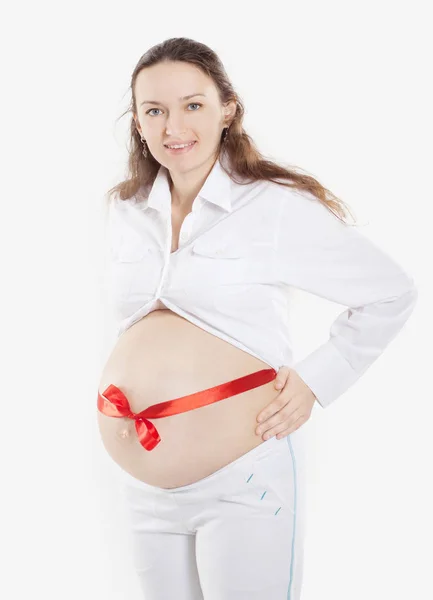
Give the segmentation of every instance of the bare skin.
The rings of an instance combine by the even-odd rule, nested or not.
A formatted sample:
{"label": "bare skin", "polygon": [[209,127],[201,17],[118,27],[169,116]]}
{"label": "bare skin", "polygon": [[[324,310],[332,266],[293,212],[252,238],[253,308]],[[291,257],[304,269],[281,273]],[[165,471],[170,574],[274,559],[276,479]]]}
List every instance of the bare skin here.
{"label": "bare skin", "polygon": [[[135,477],[151,485],[167,489],[187,485],[209,475],[263,442],[263,438],[255,433],[257,415],[277,394],[272,381],[266,384],[201,408],[153,421],[161,437],[160,443],[151,451],[146,450],[139,444],[133,419],[109,417],[97,411],[98,425],[103,443],[111,458],[123,469]],[[202,390],[270,366],[266,363],[207,332],[168,309],[160,302],[160,310],[153,311],[125,331],[118,340],[103,369],[98,390],[102,393],[111,382],[121,389],[127,397],[133,412],[138,413],[151,405]],[[178,249],[179,230],[187,211],[172,210],[172,253]]]}

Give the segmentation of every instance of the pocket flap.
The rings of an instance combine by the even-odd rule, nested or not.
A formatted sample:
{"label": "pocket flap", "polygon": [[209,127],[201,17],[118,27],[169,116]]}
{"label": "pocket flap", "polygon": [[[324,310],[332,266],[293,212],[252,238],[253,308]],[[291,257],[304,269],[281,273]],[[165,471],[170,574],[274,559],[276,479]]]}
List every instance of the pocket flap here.
{"label": "pocket flap", "polygon": [[239,241],[230,240],[225,242],[223,240],[219,241],[212,241],[204,239],[198,239],[193,246],[193,252],[197,254],[215,258],[237,258],[245,255],[245,244]]}
{"label": "pocket flap", "polygon": [[115,261],[122,262],[136,262],[141,260],[147,256],[147,255],[152,253],[152,249],[151,245],[141,240],[134,237],[127,238],[123,237],[115,240],[111,247],[112,256]]}

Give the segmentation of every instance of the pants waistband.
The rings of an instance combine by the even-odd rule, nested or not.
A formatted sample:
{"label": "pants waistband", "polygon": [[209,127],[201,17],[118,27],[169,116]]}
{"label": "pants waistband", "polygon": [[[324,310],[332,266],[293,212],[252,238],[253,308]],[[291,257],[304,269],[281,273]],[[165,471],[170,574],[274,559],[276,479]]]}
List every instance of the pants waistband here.
{"label": "pants waistband", "polygon": [[120,467],[119,468],[121,479],[125,485],[146,491],[159,495],[171,495],[180,496],[189,494],[199,490],[204,491],[211,488],[218,487],[221,480],[229,478],[233,475],[235,477],[241,472],[245,471],[258,460],[273,452],[277,453],[281,451],[285,452],[289,452],[287,438],[277,439],[275,436],[270,438],[211,474],[193,483],[182,486],[171,488],[161,488],[141,481]]}

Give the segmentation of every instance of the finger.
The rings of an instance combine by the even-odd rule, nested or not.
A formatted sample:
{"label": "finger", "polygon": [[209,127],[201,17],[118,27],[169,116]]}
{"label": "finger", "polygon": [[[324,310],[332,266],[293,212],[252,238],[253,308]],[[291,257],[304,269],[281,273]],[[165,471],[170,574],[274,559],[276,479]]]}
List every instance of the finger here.
{"label": "finger", "polygon": [[281,438],[291,434],[292,433],[301,427],[301,426],[305,421],[306,420],[301,417],[299,417],[295,422],[290,425],[285,429],[279,432],[276,436],[277,439],[281,439]]}
{"label": "finger", "polygon": [[299,404],[295,404],[294,399],[285,397],[286,395],[282,392],[276,399],[264,408],[262,412],[258,414],[257,419],[263,429],[264,426],[268,427],[287,419],[289,417],[297,410],[300,408]]}
{"label": "finger", "polygon": [[287,390],[283,390],[279,395],[260,412],[257,416],[257,421],[261,423],[267,420],[278,413],[286,407],[292,399],[288,395]]}
{"label": "finger", "polygon": [[286,401],[282,404],[276,401],[271,402],[257,417],[257,421],[262,424],[266,421],[275,416],[279,412],[282,407],[286,405]]}
{"label": "finger", "polygon": [[278,440],[291,434],[292,432],[293,434],[293,430],[287,429],[280,432],[275,436]]}
{"label": "finger", "polygon": [[298,418],[299,414],[299,409],[294,409],[287,404],[286,406],[274,415],[273,415],[264,422],[257,426],[256,431],[256,435],[261,435],[269,432],[270,431],[276,431],[276,428],[283,426],[287,428],[289,421],[292,422]]}
{"label": "finger", "polygon": [[276,379],[274,381],[276,390],[277,389],[282,389],[285,384],[287,381],[290,372],[288,367],[284,366],[279,369]]}
{"label": "finger", "polygon": [[282,422],[281,422],[276,425],[265,432],[263,433],[262,437],[264,441],[265,441],[270,438],[279,434],[288,429],[288,424],[287,420]]}

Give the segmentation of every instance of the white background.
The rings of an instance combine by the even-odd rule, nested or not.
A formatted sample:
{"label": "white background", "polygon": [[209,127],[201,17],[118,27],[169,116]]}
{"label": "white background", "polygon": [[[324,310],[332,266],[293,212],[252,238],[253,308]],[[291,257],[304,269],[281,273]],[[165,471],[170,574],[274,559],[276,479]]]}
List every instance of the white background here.
{"label": "white background", "polygon": [[[431,19],[427,18],[429,3],[420,1],[298,2],[269,0],[264,4],[245,2],[21,2],[3,10],[1,43],[2,249],[2,294],[1,531],[2,567],[0,596],[8,600],[35,598],[71,600],[140,600],[140,594],[128,551],[119,493],[112,480],[113,466],[101,443],[96,423],[97,388],[111,330],[104,317],[101,277],[104,193],[124,176],[129,115],[115,121],[128,106],[131,71],[142,54],[150,47],[170,37],[190,36],[217,51],[246,107],[245,127],[265,156],[303,168],[351,206],[364,231],[414,276],[420,294],[414,313],[396,339],[357,384],[325,410],[317,404],[306,426],[310,437],[308,527],[302,600],[432,599],[431,561],[433,557],[432,484],[432,272],[428,257],[432,252],[432,158]],[[328,338],[329,326],[342,307],[302,293],[291,317],[297,360]]]}

